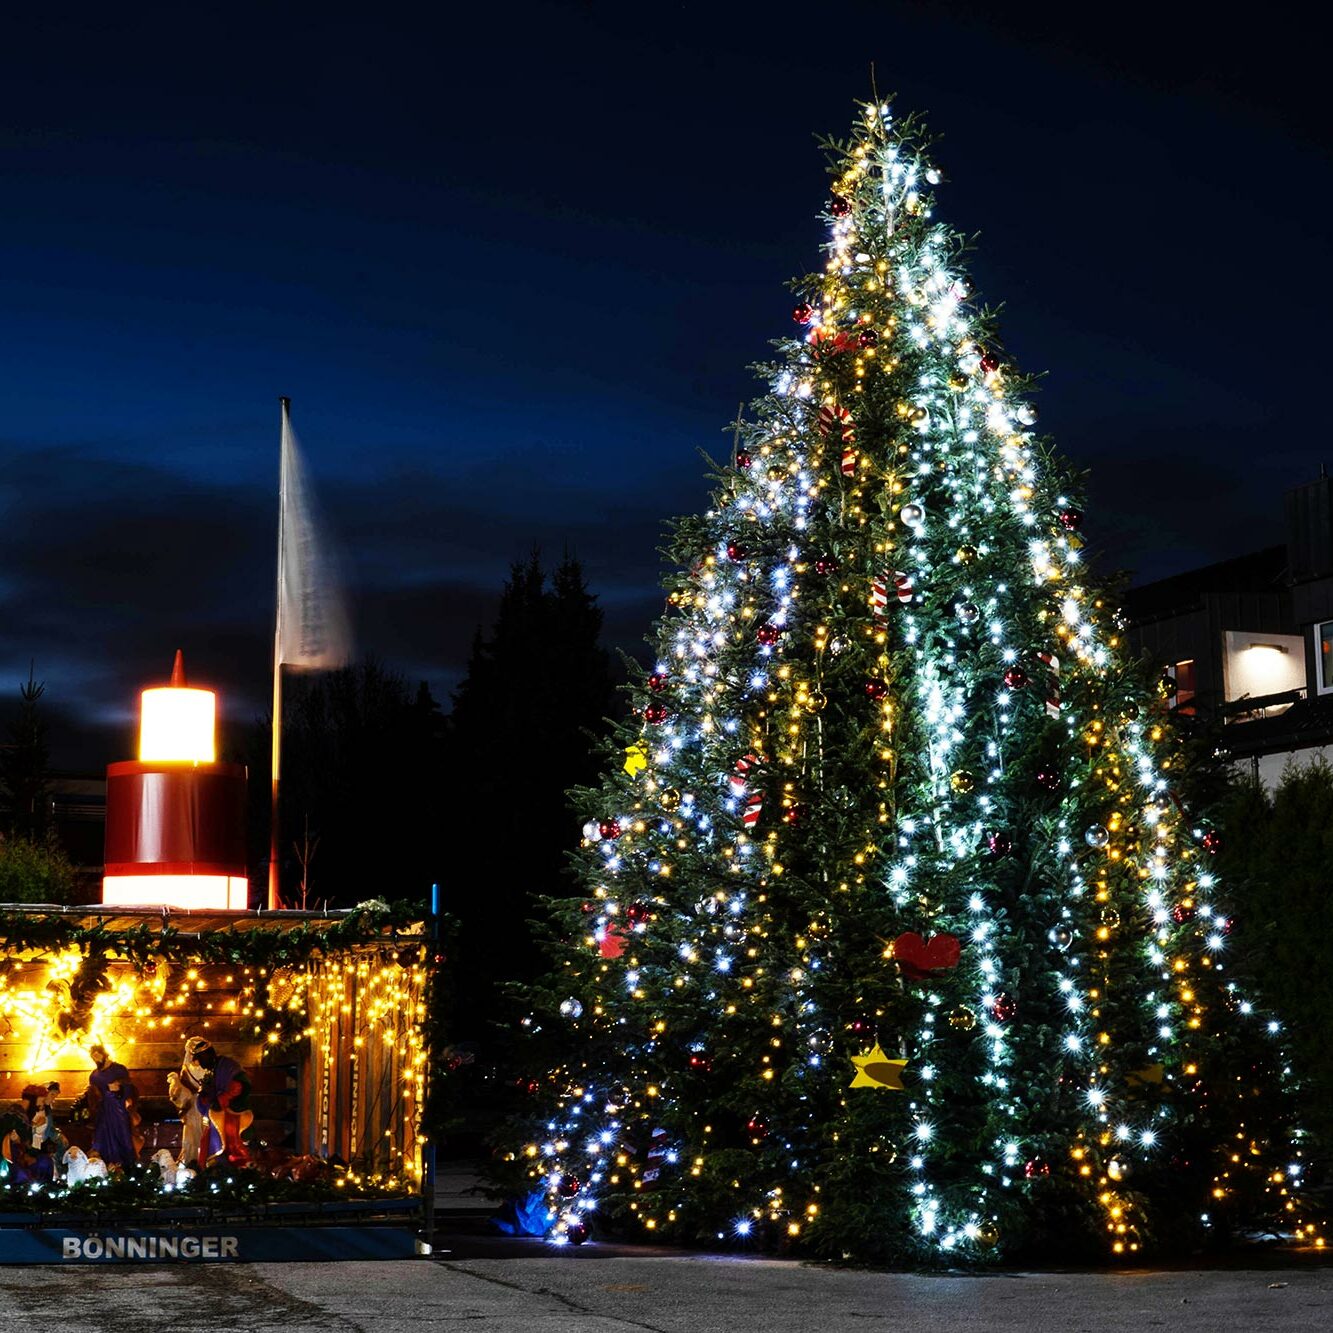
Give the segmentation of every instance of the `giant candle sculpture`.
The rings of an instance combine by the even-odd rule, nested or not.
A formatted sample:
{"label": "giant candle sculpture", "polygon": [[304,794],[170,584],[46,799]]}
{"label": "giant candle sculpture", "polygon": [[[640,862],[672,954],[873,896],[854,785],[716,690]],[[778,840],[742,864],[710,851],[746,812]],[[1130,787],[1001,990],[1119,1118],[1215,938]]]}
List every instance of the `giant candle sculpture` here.
{"label": "giant candle sculpture", "polygon": [[177,652],[169,686],[142,691],[138,760],[109,764],[107,771],[107,811],[103,902],[194,909],[244,909],[249,905],[245,847],[245,768],[215,761],[216,695],[186,685],[182,654]]}

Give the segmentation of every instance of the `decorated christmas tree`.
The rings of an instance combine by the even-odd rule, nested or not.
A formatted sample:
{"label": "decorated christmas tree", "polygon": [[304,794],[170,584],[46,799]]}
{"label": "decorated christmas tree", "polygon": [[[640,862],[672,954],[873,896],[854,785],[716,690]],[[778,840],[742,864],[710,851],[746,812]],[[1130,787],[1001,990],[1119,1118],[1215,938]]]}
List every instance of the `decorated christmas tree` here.
{"label": "decorated christmas tree", "polygon": [[824,269],[797,282],[793,322],[704,514],[676,524],[667,610],[655,630],[656,668],[632,686],[635,708],[600,788],[578,793],[588,821],[577,857],[582,893],[551,903],[562,937],[529,1025],[555,1040],[554,1067],[526,1083],[534,1109],[513,1149],[514,1174],[544,1197],[553,1240],[580,1241],[598,1224],[660,1239],[742,1242],[849,1259],[989,1258],[1022,1252],[1142,1253],[1253,1227],[1320,1240],[1299,1196],[1309,1172],[1278,1027],[1246,1000],[1231,958],[1244,936],[1208,867],[1217,836],[1190,814],[1180,784],[1189,777],[1160,692],[1126,656],[1111,605],[1085,569],[1077,484],[1035,429],[1030,383],[1008,361],[963,272],[963,239],[933,217],[936,170],[921,126],[873,103],[860,111],[850,139],[826,142],[832,179]]}

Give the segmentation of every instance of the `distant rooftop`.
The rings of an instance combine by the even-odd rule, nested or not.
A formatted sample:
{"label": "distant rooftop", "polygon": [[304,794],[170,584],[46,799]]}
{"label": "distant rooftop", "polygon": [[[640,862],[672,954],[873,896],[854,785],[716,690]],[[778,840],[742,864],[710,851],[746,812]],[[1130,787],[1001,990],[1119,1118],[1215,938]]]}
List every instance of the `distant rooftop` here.
{"label": "distant rooftop", "polygon": [[1279,591],[1285,583],[1288,570],[1288,548],[1284,545],[1278,545],[1206,566],[1130,589],[1124,594],[1123,611],[1131,623],[1140,623],[1190,610],[1206,595],[1212,593],[1258,593]]}

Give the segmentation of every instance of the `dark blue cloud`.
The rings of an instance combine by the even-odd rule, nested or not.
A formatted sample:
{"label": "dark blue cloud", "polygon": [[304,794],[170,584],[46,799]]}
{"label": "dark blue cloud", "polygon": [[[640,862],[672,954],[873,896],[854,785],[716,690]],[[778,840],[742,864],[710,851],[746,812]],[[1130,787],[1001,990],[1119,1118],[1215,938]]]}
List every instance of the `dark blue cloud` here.
{"label": "dark blue cloud", "polygon": [[35,657],[79,757],[119,748],[136,689],[183,645],[196,671],[219,682],[238,721],[265,708],[276,521],[277,395],[290,394],[315,478],[345,548],[362,645],[447,692],[510,564],[534,543],[583,557],[616,641],[634,646],[654,610],[662,521],[704,499],[700,447],[720,453],[736,403],[754,391],[746,369],[788,325],[785,279],[816,264],[823,176],[812,133],[843,130],[872,60],[904,109],[922,108],[942,135],[943,215],[980,240],[973,271],[1021,365],[1047,371],[1042,421],[1076,465],[1092,469],[1089,535],[1107,564],[1158,575],[1269,542],[1277,532],[1280,488],[1315,473],[1324,443],[1317,402],[1330,302],[1327,143],[1317,51],[1273,22],[1240,27],[1168,13],[904,3],[846,3],[833,16],[799,6],[517,4],[459,16],[454,5],[378,13],[359,7],[154,7],[9,17],[0,69],[0,693]]}

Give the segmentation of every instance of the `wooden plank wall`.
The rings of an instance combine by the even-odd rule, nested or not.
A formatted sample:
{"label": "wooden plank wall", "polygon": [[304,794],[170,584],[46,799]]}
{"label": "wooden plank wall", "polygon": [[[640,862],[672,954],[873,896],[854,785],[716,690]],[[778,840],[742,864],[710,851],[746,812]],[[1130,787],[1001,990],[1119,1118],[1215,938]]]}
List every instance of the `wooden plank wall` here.
{"label": "wooden plank wall", "polygon": [[[424,973],[394,969],[395,949],[377,947],[313,962],[308,966],[308,1021],[315,1035],[283,1050],[273,1050],[265,1041],[272,1022],[244,1014],[255,998],[255,978],[240,966],[173,967],[154,978],[138,978],[129,964],[112,964],[111,985],[125,988],[138,1012],[110,1018],[96,1036],[128,1070],[139,1094],[146,1153],[179,1142],[178,1113],[167,1097],[167,1074],[180,1067],[187,1036],[203,1035],[244,1067],[252,1080],[255,1122],[248,1136],[251,1146],[289,1147],[300,1153],[337,1157],[362,1172],[419,1179],[417,1074]],[[25,1086],[58,1081],[57,1121],[64,1136],[86,1148],[92,1127],[70,1121],[70,1107],[86,1088],[93,1065],[87,1050],[94,1038],[85,1036],[45,1058],[33,1059],[41,1031],[17,1011],[13,992],[28,992],[27,1006],[44,1015],[55,1008],[30,997],[43,994],[48,972],[45,963],[12,961],[0,966],[0,1108],[15,1107]],[[275,984],[272,999],[280,1003],[292,987]]]}
{"label": "wooden plank wall", "polygon": [[[113,964],[107,976],[131,1010],[97,1025],[94,1033],[57,1049],[39,1038],[60,1005],[45,1000],[49,968],[44,962],[0,961],[0,1108],[15,1106],[26,1085],[60,1082],[55,1114],[62,1134],[87,1149],[92,1126],[71,1121],[71,1105],[86,1090],[93,1065],[87,1049],[96,1038],[126,1067],[138,1092],[146,1152],[179,1143],[179,1117],[167,1094],[167,1073],[179,1068],[187,1036],[204,1036],[248,1070],[256,1119],[248,1137],[251,1144],[339,1158],[360,1172],[413,1180],[420,1177],[419,1121],[424,973],[412,965],[399,969],[397,949],[373,947],[310,963],[300,976],[308,987],[307,1018],[313,1037],[279,1050],[266,1042],[273,1017],[246,1014],[256,1003],[256,976],[241,966],[177,966],[140,978],[128,964]],[[282,1002],[294,986],[275,983],[270,1001]],[[17,1005],[15,992],[28,992]]]}
{"label": "wooden plank wall", "polygon": [[415,1177],[420,1173],[420,1152],[416,1142],[420,1109],[413,1079],[423,987],[406,972],[387,984],[381,972],[392,953],[374,951],[312,965],[311,990],[312,1055],[299,1072],[300,1142],[311,1154],[336,1156],[362,1170],[378,1174]]}
{"label": "wooden plank wall", "polygon": [[[113,986],[133,986],[135,1007],[150,1011],[144,1016],[127,1015],[110,1019],[98,1034],[113,1058],[126,1066],[138,1092],[147,1140],[145,1151],[178,1140],[178,1112],[167,1096],[167,1072],[180,1069],[186,1037],[202,1034],[243,1066],[252,1080],[255,1122],[248,1136],[252,1143],[279,1146],[293,1141],[296,1084],[291,1053],[281,1056],[282,1064],[263,1064],[264,1042],[243,1012],[253,995],[252,980],[241,967],[171,968],[159,997],[151,983],[141,983],[128,964],[113,964],[109,974]],[[0,1107],[15,1107],[25,1086],[58,1081],[57,1121],[64,1136],[86,1147],[92,1128],[70,1121],[70,1109],[86,1088],[93,1064],[87,1050],[91,1036],[51,1053],[51,1043],[41,1043],[39,1026],[18,1013],[0,1016]],[[48,974],[44,963],[12,961],[5,969],[6,991],[42,991]]]}

